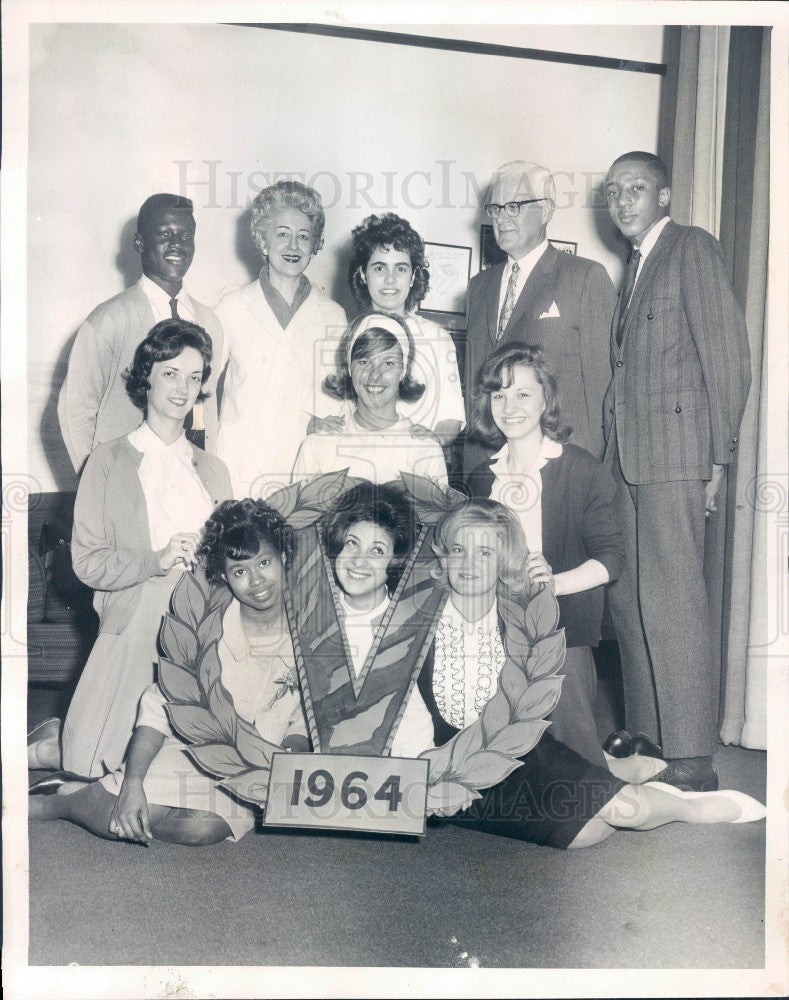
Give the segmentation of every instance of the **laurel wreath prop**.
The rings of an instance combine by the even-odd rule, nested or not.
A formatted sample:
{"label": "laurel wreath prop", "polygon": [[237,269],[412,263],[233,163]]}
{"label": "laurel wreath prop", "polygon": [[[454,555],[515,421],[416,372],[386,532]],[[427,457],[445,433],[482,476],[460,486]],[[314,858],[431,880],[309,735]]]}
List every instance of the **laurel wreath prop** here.
{"label": "laurel wreath prop", "polygon": [[[494,693],[477,720],[443,746],[420,754],[429,761],[427,813],[451,816],[481,797],[481,791],[499,783],[520,765],[520,759],[536,745],[548,725],[546,719],[560,698],[565,642],[563,629],[558,629],[559,609],[553,592],[544,588],[519,594],[500,586],[497,605],[505,624],[504,648],[507,656]],[[233,598],[225,585],[210,585],[201,570],[184,573],[172,593],[171,612],[165,615],[160,632],[159,683],[167,699],[170,723],[187,744],[186,750],[198,767],[218,780],[218,787],[253,805],[265,806],[272,755],[283,747],[264,740],[253,726],[237,714],[231,695],[223,686],[218,651],[223,615]],[[310,482],[293,484],[266,499],[297,529],[313,525],[336,498],[355,483],[343,473],[328,474]],[[403,486],[413,502],[423,525],[435,525],[445,514],[467,501],[462,495],[420,477],[402,474]]]}

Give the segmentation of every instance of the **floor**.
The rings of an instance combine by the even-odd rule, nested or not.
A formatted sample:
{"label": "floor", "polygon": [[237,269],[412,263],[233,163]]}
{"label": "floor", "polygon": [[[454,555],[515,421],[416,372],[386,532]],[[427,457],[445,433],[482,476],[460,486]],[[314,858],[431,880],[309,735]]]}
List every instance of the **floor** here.
{"label": "floor", "polygon": [[[429,829],[425,837],[393,839],[286,831],[250,834],[239,843],[197,849],[158,843],[147,847],[103,841],[65,822],[30,825],[30,964],[359,966],[526,968],[759,968],[764,965],[764,873],[765,823],[693,827],[675,824],[647,833],[618,832],[596,848],[566,853],[450,827]],[[765,753],[721,746],[716,761],[723,787],[739,788],[764,799]],[[618,702],[602,670],[599,721],[603,732],[616,720]],[[44,717],[58,703],[59,691],[31,692],[30,722]]]}

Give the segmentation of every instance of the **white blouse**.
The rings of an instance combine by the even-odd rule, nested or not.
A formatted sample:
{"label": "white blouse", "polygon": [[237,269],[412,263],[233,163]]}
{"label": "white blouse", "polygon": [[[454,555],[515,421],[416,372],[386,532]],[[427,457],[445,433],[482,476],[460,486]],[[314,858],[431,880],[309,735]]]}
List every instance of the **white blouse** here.
{"label": "white blouse", "polygon": [[128,435],[129,444],[142,453],[138,474],[145,499],[152,550],[157,551],[166,546],[174,534],[181,532],[199,532],[215,507],[195,469],[192,447],[183,434],[172,444],[165,443],[144,421],[137,429]]}
{"label": "white blouse", "polygon": [[497,605],[495,600],[489,612],[477,622],[468,622],[449,599],[439,621],[435,637],[435,650],[433,680],[433,691],[437,706],[443,718],[454,727],[461,729],[474,722],[495,692],[506,657],[499,629]]}
{"label": "white blouse", "polygon": [[508,468],[509,448],[507,444],[493,456],[490,467],[494,477],[491,489],[491,498],[509,508],[517,515],[525,534],[529,552],[542,552],[542,480],[540,471],[550,459],[559,457],[563,450],[562,444],[544,435],[540,450],[531,467],[526,473],[514,473]]}

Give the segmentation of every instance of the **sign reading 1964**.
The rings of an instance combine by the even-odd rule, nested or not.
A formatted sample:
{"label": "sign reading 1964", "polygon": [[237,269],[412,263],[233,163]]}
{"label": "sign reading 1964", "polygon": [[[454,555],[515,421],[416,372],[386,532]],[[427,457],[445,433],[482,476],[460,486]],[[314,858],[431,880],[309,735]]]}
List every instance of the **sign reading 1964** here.
{"label": "sign reading 1964", "polygon": [[273,755],[264,823],[271,826],[291,826],[397,834],[423,835],[425,831],[425,813],[429,764],[427,760],[335,754],[307,754],[279,753]]}

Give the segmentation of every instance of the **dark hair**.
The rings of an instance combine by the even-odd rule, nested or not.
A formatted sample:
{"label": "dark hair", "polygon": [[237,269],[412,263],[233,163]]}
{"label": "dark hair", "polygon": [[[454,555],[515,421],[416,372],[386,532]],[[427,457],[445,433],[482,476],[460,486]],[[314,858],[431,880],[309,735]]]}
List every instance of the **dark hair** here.
{"label": "dark hair", "polygon": [[657,183],[658,188],[662,189],[670,186],[669,176],[667,168],[662,159],[652,153],[641,151],[632,151],[619,156],[612,164],[610,169],[622,162],[633,160],[645,163],[650,169]]}
{"label": "dark hair", "polygon": [[193,216],[193,201],[183,196],[167,193],[159,193],[148,197],[139,209],[137,221],[137,233],[141,234],[149,228],[153,220],[166,211],[181,211]]}
{"label": "dark hair", "polygon": [[285,208],[293,208],[304,213],[311,222],[312,252],[315,253],[322,247],[325,216],[320,195],[316,190],[297,181],[280,180],[259,192],[252,203],[250,223],[250,234],[255,245],[262,254],[262,242],[267,226],[277,212]]}
{"label": "dark hair", "polygon": [[[392,332],[384,328],[371,325],[353,341],[358,327],[371,316],[380,315],[375,313],[367,313],[356,318],[350,325],[343,336],[337,349],[335,362],[337,370],[325,378],[322,385],[325,392],[333,398],[343,400],[350,399],[355,401],[357,397],[352,382],[348,357],[348,348],[353,340],[350,361],[365,359],[379,352],[401,346]],[[398,317],[386,315],[386,322],[395,321],[401,326],[409,346],[408,358],[404,358],[404,374],[399,383],[399,397],[405,402],[414,402],[422,397],[425,391],[425,386],[413,378],[411,372],[414,359],[415,349],[413,338],[407,325]]]}
{"label": "dark hair", "polygon": [[416,512],[410,499],[396,487],[363,481],[338,498],[324,516],[321,528],[323,542],[328,556],[333,564],[345,544],[347,533],[352,526],[364,521],[373,523],[387,532],[392,539],[394,556],[387,569],[387,585],[391,593],[396,587],[409,554],[415,543],[418,533]]}
{"label": "dark hair", "polygon": [[488,358],[481,369],[473,399],[473,428],[478,437],[491,447],[501,447],[506,439],[493,420],[491,409],[490,394],[512,384],[515,366],[520,364],[532,369],[536,379],[542,388],[545,401],[545,409],[540,418],[541,429],[546,436],[558,442],[565,442],[570,436],[572,428],[562,423],[555,378],[546,364],[542,348],[536,345],[505,344],[496,349]]}
{"label": "dark hair", "polygon": [[[145,339],[136,348],[132,364],[124,371],[122,376],[126,383],[126,390],[133,403],[145,413],[147,404],[147,392],[150,388],[149,378],[154,362],[173,360],[187,347],[192,347],[200,353],[204,363],[201,381],[204,386],[211,373],[212,347],[211,338],[202,327],[184,320],[174,318],[162,320],[153,327]],[[205,398],[206,394],[201,391],[197,400]]]}
{"label": "dark hair", "polygon": [[204,526],[201,541],[197,554],[203,565],[209,582],[216,583],[222,579],[225,571],[225,559],[242,560],[251,558],[258,553],[263,541],[287,561],[292,558],[295,542],[293,529],[279,513],[262,500],[247,498],[242,500],[227,500],[220,504],[211,514]]}
{"label": "dark hair", "polygon": [[389,247],[408,254],[414,275],[414,280],[404,306],[408,312],[425,297],[429,286],[429,273],[424,251],[424,242],[408,221],[390,212],[380,216],[371,215],[352,231],[352,253],[349,269],[349,282],[354,298],[361,309],[369,310],[372,306],[369,290],[362,276],[372,255],[378,248]]}

